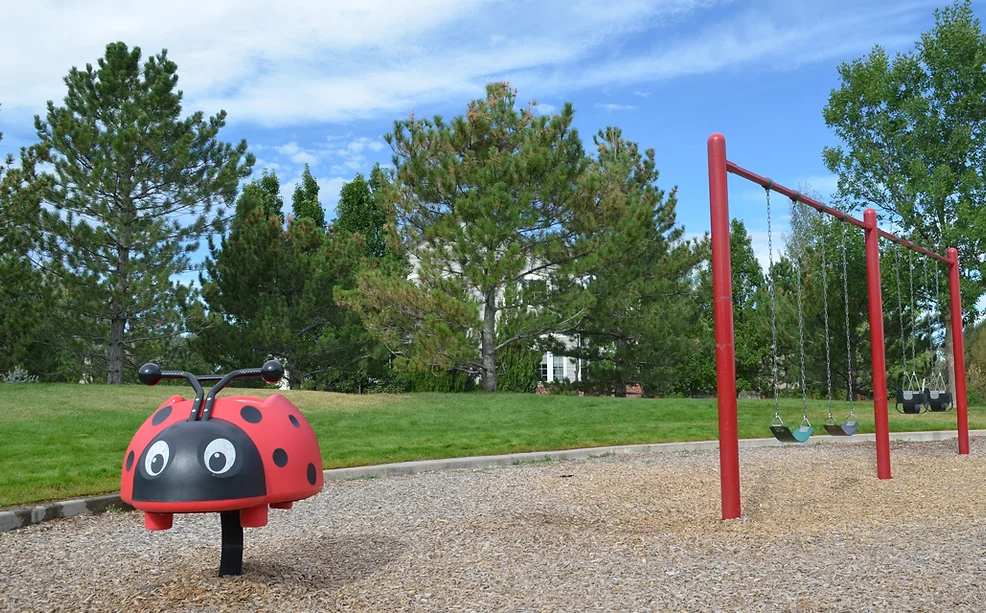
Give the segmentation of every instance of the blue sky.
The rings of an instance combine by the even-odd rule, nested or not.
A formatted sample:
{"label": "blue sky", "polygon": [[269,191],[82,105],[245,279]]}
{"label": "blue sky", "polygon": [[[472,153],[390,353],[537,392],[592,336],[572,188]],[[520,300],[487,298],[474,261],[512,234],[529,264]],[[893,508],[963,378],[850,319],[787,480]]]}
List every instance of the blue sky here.
{"label": "blue sky", "polygon": [[[367,174],[374,162],[390,163],[390,152],[382,137],[400,117],[460,114],[491,80],[507,80],[518,89],[521,101],[536,100],[546,113],[571,100],[576,110],[576,125],[587,143],[598,129],[614,124],[644,148],[655,148],[663,188],[679,187],[679,220],[691,234],[709,230],[706,138],[715,131],[726,135],[729,159],[793,188],[812,188],[825,200],[836,184],[820,160],[823,146],[837,144],[820,114],[837,79],[838,62],[861,57],[879,43],[891,52],[912,50],[920,34],[934,26],[933,9],[948,5],[945,1],[843,0],[585,0],[474,0],[360,1],[174,0],[145,6],[120,0],[93,0],[73,6],[58,0],[33,0],[4,8],[4,37],[0,38],[0,129],[5,135],[0,151],[14,151],[33,139],[32,116],[43,112],[48,99],[60,102],[65,93],[62,79],[70,67],[97,61],[108,42],[121,40],[150,54],[165,48],[178,66],[186,110],[228,111],[228,125],[220,136],[231,143],[245,137],[259,160],[256,175],[265,167],[275,169],[284,184],[286,202],[307,161],[319,181],[328,218],[332,218],[340,186],[359,172]],[[747,221],[762,260],[767,256],[762,189],[732,176],[730,180],[731,214]]]}

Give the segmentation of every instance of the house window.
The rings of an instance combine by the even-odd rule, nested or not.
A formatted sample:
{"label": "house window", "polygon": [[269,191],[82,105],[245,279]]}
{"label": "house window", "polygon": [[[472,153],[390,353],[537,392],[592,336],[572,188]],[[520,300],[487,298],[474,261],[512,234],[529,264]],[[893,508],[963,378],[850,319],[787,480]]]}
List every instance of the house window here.
{"label": "house window", "polygon": [[563,356],[553,356],[553,379],[557,381],[563,380],[565,377],[565,369],[564,365],[565,359]]}
{"label": "house window", "polygon": [[544,354],[540,366],[540,370],[539,374],[540,381],[548,382],[548,358],[547,354]]}

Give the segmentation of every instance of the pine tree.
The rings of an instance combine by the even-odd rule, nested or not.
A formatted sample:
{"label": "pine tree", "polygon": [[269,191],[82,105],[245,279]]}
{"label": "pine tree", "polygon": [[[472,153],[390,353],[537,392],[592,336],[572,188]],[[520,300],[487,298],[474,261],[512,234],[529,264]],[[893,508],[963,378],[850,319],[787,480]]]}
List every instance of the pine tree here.
{"label": "pine tree", "polygon": [[[372,269],[360,273],[358,291],[343,298],[359,312],[370,330],[415,368],[455,369],[482,377],[484,391],[497,391],[497,353],[508,346],[571,331],[585,313],[585,293],[575,277],[583,263],[606,239],[601,229],[625,212],[596,197],[595,186],[582,184],[588,162],[577,131],[572,128],[574,110],[570,104],[550,118],[536,115],[531,108],[516,109],[516,93],[504,83],[488,84],[486,97],[470,103],[466,114],[447,123],[440,117],[400,121],[386,139],[395,152],[393,177],[375,193],[378,203],[394,211],[393,244],[415,264],[411,279]],[[524,314],[516,332],[506,337],[498,332],[498,321],[513,311]],[[525,296],[518,302],[506,301],[507,295]]]}
{"label": "pine tree", "polygon": [[[347,389],[365,385],[367,378],[386,360],[376,343],[366,333],[355,314],[335,304],[335,289],[352,287],[360,256],[353,240],[341,240],[323,230],[309,217],[294,218],[284,227],[276,216],[269,215],[260,195],[267,193],[257,179],[243,189],[230,230],[218,245],[210,241],[210,256],[200,277],[204,299],[209,311],[208,322],[193,345],[204,359],[216,361],[228,370],[275,357],[284,361],[292,389],[304,385],[326,389]],[[271,185],[278,179],[272,174],[264,179]]]}
{"label": "pine tree", "polygon": [[676,191],[667,194],[657,186],[658,175],[652,150],[641,153],[637,145],[625,139],[619,129],[609,128],[595,135],[594,141],[599,153],[589,170],[599,199],[608,208],[622,212],[603,228],[605,242],[594,258],[590,259],[582,276],[588,280],[588,291],[594,300],[576,332],[582,343],[578,348],[555,347],[555,352],[590,360],[584,376],[586,384],[600,391],[625,396],[627,383],[640,382],[650,392],[665,392],[679,385],[673,380],[687,345],[683,331],[692,326],[697,315],[695,305],[690,302],[691,277],[700,260],[700,250],[683,239],[684,227],[676,224]]}
{"label": "pine tree", "polygon": [[260,179],[252,181],[242,190],[241,197],[237,201],[237,206],[245,206],[252,210],[257,206],[261,208],[267,218],[276,217],[279,222],[283,223],[285,218],[283,211],[283,199],[280,192],[280,181],[276,174],[265,169]]}
{"label": "pine tree", "polygon": [[386,212],[377,202],[375,194],[386,180],[380,167],[376,165],[371,174],[371,181],[367,182],[361,174],[357,173],[356,177],[342,187],[337,208],[337,217],[333,224],[337,232],[350,235],[357,234],[362,237],[364,244],[364,256],[371,258],[382,258],[387,252],[385,229],[387,218]]}
{"label": "pine tree", "polygon": [[300,183],[296,188],[293,195],[292,206],[294,217],[298,219],[305,218],[310,219],[320,228],[326,228],[325,213],[318,196],[320,188],[312,174],[307,163]]}
{"label": "pine tree", "polygon": [[68,90],[62,107],[49,102],[46,119],[34,118],[40,142],[34,147],[40,161],[52,164],[53,170],[41,173],[46,207],[40,218],[45,270],[60,277],[64,310],[80,314],[80,324],[72,333],[90,346],[103,348],[95,357],[105,364],[107,383],[121,383],[128,354],[135,344],[173,333],[170,320],[181,297],[171,277],[191,268],[189,256],[199,245],[200,238],[224,226],[223,204],[233,203],[239,179],[249,175],[254,159],[243,140],[236,147],[215,140],[226,119],[224,111],[206,120],[199,111],[182,119],[182,92],[177,89],[177,68],[164,51],[141,64],[141,49],[129,50],[124,43],[111,43],[96,67],[72,68],[65,80]]}

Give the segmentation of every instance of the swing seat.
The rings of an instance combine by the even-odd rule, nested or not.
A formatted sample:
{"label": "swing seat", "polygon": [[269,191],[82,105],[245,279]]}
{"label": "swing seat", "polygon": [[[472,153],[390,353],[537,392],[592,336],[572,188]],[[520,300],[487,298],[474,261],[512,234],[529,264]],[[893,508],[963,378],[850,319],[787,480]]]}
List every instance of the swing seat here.
{"label": "swing seat", "polygon": [[770,430],[776,439],[783,442],[793,442],[802,443],[809,439],[813,432],[813,427],[803,425],[793,430],[787,426],[782,424],[778,425],[770,425]]}
{"label": "swing seat", "polygon": [[928,409],[933,412],[944,412],[951,409],[952,401],[952,396],[950,392],[941,390],[927,390],[926,392]]}
{"label": "swing seat", "polygon": [[[923,412],[926,401],[924,392],[909,390],[902,390],[898,388],[896,391],[896,403],[895,408],[899,413],[906,414],[919,414]],[[902,411],[900,407],[904,407]]]}
{"label": "swing seat", "polygon": [[852,436],[858,430],[859,422],[855,420],[847,420],[842,424],[838,424],[833,420],[831,421],[825,421],[824,428],[829,435],[836,436]]}

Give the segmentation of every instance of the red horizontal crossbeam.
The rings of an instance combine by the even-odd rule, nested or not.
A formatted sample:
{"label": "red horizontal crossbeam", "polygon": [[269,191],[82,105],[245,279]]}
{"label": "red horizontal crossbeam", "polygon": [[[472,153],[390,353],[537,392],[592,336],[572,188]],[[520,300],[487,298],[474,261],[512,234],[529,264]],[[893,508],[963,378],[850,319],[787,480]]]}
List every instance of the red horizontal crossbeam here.
{"label": "red horizontal crossbeam", "polygon": [[[866,223],[840,210],[830,207],[795,190],[785,187],[727,160],[726,165],[727,171],[751,181],[765,188],[788,197],[795,201],[803,203],[819,211],[863,229],[867,229]],[[953,263],[949,259],[912,242],[880,229],[877,230],[880,236],[909,249],[947,264]]]}

